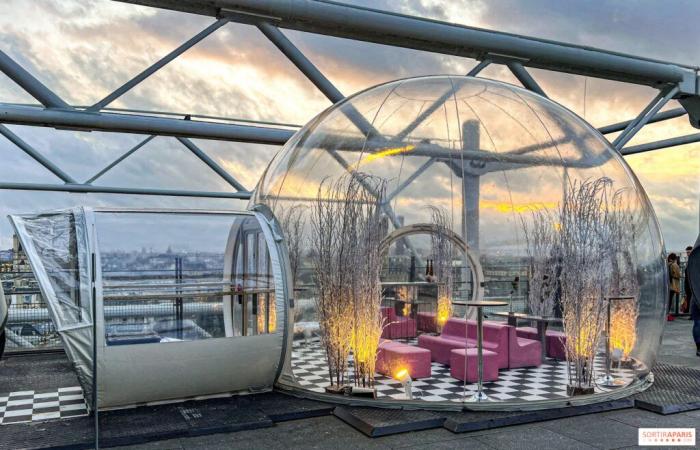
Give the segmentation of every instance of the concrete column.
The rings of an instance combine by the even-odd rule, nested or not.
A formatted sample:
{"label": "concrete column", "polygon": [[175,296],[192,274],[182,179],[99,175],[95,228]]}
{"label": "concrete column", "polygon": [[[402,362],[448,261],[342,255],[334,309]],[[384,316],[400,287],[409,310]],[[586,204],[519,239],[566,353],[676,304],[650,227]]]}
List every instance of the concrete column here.
{"label": "concrete column", "polygon": [[[472,250],[479,251],[479,209],[480,187],[480,176],[476,176],[465,173],[462,179],[463,203],[462,220],[463,224],[462,229],[463,238]],[[463,123],[462,130],[463,150],[470,150],[475,151],[480,149],[480,133],[479,122],[475,120],[468,120]]]}

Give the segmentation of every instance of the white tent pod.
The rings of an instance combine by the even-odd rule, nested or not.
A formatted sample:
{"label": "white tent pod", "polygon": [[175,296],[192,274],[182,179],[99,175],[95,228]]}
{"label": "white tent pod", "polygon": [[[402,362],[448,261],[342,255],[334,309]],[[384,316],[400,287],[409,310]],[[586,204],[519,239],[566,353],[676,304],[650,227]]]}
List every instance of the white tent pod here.
{"label": "white tent pod", "polygon": [[[285,301],[287,297],[286,259],[279,235],[261,212],[166,211],[162,210],[118,210],[76,208],[50,213],[10,217],[34,270],[50,315],[62,339],[68,356],[75,368],[89,404],[96,386],[98,407],[103,408],[229,392],[271,389],[281,370],[287,332],[287,315]],[[116,308],[133,314],[103,314]]]}

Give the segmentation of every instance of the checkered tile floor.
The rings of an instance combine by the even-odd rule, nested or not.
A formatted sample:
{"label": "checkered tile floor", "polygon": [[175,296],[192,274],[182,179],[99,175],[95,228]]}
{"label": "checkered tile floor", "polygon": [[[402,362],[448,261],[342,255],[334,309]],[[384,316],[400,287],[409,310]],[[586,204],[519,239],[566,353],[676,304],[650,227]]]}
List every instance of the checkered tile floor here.
{"label": "checkered tile floor", "polygon": [[[507,370],[500,370],[498,381],[484,383],[485,393],[494,401],[528,401],[565,398],[568,379],[566,362],[549,360],[538,367]],[[328,370],[324,352],[318,339],[307,341],[294,341],[292,360],[293,371],[298,383],[306,389],[317,392],[323,392],[328,383]],[[432,362],[432,378],[413,380],[413,398],[428,401],[461,401],[476,391],[476,384],[466,384],[450,376],[450,370],[448,366]],[[391,378],[378,374],[375,379],[378,397],[390,397],[396,399],[406,399],[402,385]],[[621,378],[626,385],[633,380],[635,371],[628,369],[612,370],[613,376]],[[596,359],[596,374],[605,374],[604,358],[601,356]],[[603,392],[610,389],[598,386],[595,392]],[[352,383],[352,361],[350,361],[349,378]],[[415,345],[415,338],[401,341]]]}
{"label": "checkered tile floor", "polygon": [[5,425],[15,423],[31,422],[87,415],[87,410],[81,387],[66,387],[43,392],[33,391],[18,391],[7,394],[0,394],[0,424]]}

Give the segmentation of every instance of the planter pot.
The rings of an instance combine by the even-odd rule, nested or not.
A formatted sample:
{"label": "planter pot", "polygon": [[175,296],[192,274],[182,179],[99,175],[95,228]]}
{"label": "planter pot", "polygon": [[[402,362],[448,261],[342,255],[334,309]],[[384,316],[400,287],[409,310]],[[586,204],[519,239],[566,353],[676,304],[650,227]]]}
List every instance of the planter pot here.
{"label": "planter pot", "polygon": [[376,388],[371,388],[352,386],[354,387],[350,387],[350,394],[351,396],[371,398],[376,399]]}
{"label": "planter pot", "polygon": [[339,385],[333,384],[325,387],[325,392],[327,393],[341,395],[349,395],[352,390],[352,386],[348,385]]}
{"label": "planter pot", "polygon": [[620,362],[620,366],[621,368],[630,369],[637,369],[639,368],[639,364],[635,359],[631,358],[627,359]]}
{"label": "planter pot", "polygon": [[588,395],[593,394],[594,392],[594,387],[584,387],[567,385],[567,395],[571,396]]}

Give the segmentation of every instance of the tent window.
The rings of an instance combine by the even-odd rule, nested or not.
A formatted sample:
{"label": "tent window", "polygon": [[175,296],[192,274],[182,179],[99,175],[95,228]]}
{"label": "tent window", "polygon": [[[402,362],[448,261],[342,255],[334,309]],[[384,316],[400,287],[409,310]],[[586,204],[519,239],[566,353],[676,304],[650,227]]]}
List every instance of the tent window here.
{"label": "tent window", "polygon": [[188,341],[226,337],[223,302],[225,297],[233,295],[237,289],[224,274],[225,252],[229,235],[236,216],[219,215],[159,213],[104,213],[95,215],[102,273],[106,346]]}
{"label": "tent window", "polygon": [[236,303],[234,309],[234,327],[236,335],[250,336],[260,334],[272,333],[276,331],[276,310],[269,251],[263,234],[256,220],[248,219],[242,225],[233,258],[235,262],[234,281],[239,288],[239,293],[236,297]]}
{"label": "tent window", "polygon": [[277,320],[269,250],[258,220],[254,216],[230,214],[131,212],[100,212],[95,215],[95,221],[101,271],[105,342],[108,346],[187,341],[238,336],[248,336],[276,332]]}

